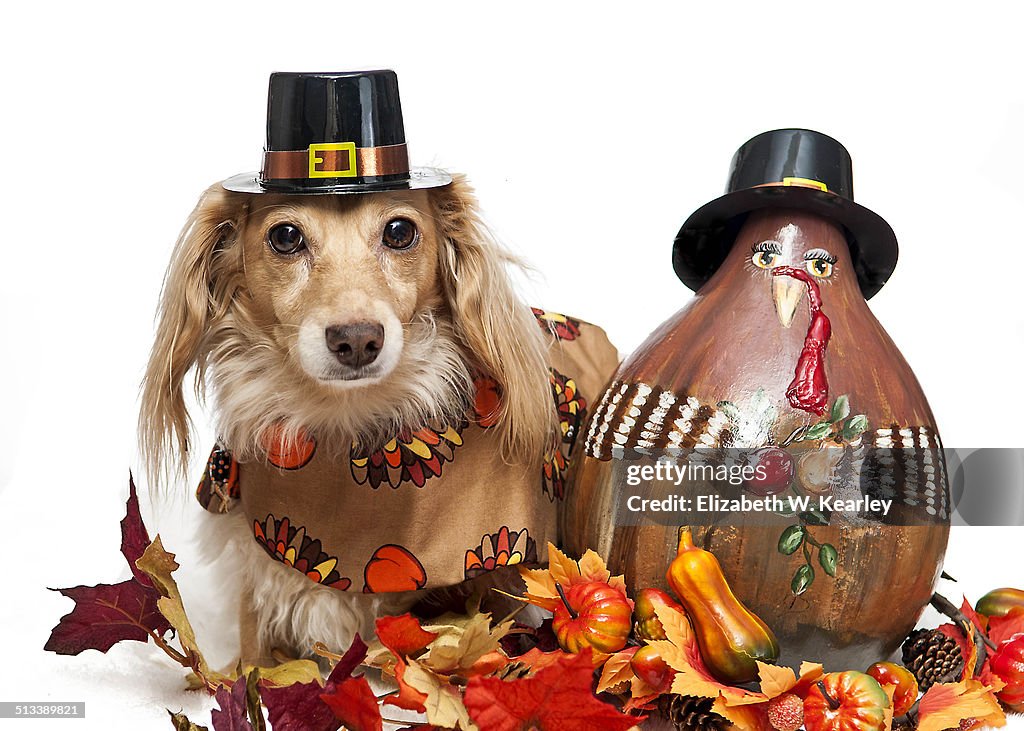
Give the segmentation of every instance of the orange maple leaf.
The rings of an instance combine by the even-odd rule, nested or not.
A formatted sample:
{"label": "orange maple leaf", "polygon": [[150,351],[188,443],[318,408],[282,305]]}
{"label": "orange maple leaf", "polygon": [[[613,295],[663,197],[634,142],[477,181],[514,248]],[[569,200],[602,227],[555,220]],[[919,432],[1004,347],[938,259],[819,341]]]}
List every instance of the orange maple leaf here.
{"label": "orange maple leaf", "polygon": [[595,552],[588,549],[577,562],[563,553],[552,544],[548,543],[549,567],[545,569],[531,569],[520,567],[520,574],[526,585],[524,601],[552,612],[562,604],[556,588],[556,582],[566,590],[572,585],[587,582],[604,582],[626,594],[625,584],[623,575],[612,576],[603,559]]}
{"label": "orange maple leaf", "polygon": [[949,728],[957,728],[962,720],[972,718],[976,719],[979,725],[998,727],[1006,725],[1006,717],[993,692],[993,688],[973,679],[969,679],[954,683],[935,684],[924,694],[919,703],[919,714],[918,731],[942,731]]}

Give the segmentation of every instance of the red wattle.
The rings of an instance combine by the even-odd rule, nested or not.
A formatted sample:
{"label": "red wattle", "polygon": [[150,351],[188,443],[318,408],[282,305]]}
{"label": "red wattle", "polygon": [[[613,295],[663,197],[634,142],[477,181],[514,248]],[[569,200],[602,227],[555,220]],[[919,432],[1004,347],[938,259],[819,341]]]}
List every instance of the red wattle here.
{"label": "red wattle", "polygon": [[828,343],[831,335],[831,325],[829,319],[821,310],[820,291],[818,285],[808,273],[796,268],[782,266],[772,270],[773,276],[789,276],[803,282],[807,288],[811,320],[805,338],[803,347],[796,366],[794,378],[786,392],[787,399],[792,407],[820,415],[827,407],[829,389],[824,367],[824,360]]}

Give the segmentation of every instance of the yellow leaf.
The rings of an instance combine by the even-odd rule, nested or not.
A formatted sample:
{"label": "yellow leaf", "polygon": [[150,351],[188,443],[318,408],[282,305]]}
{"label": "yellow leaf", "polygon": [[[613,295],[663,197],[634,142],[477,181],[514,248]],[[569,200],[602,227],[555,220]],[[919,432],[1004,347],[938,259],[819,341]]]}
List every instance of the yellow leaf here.
{"label": "yellow leaf", "polygon": [[579,560],[579,571],[582,579],[590,581],[608,582],[611,576],[603,559],[595,551],[588,549]]}
{"label": "yellow leaf", "polygon": [[548,542],[549,560],[549,570],[552,580],[556,583],[561,583],[566,589],[581,577],[580,568],[576,561],[565,555],[552,544]]}
{"label": "yellow leaf", "polygon": [[676,646],[681,648],[690,646],[695,640],[687,615],[681,611],[665,605],[655,605],[656,617],[662,625],[665,631],[667,640]]}
{"label": "yellow leaf", "polygon": [[460,693],[443,678],[410,658],[403,673],[403,681],[427,697],[424,703],[428,722],[434,725],[449,728],[459,728],[465,731],[478,731],[478,728],[471,719],[462,701]]}
{"label": "yellow leaf", "polygon": [[783,694],[795,686],[797,681],[795,673],[788,667],[780,667],[757,661],[757,666],[759,671],[760,687],[762,693],[770,699]]}
{"label": "yellow leaf", "polygon": [[967,718],[975,718],[985,726],[999,727],[1005,725],[1006,721],[1005,715],[990,688],[976,680],[971,679],[954,683],[935,684],[924,694],[919,703],[919,716],[918,731],[943,731],[943,729],[958,727],[961,721]]}
{"label": "yellow leaf", "polygon": [[427,654],[421,658],[421,663],[440,673],[449,673],[456,670],[469,668],[485,655],[500,648],[500,641],[512,627],[513,621],[509,620],[491,629],[490,624],[490,615],[477,613],[465,619],[461,626],[452,624],[424,626],[427,631],[439,633],[439,637],[429,644]]}
{"label": "yellow leaf", "polygon": [[637,680],[632,670],[630,662],[636,650],[632,648],[629,650],[621,651],[610,656],[604,664],[596,692],[600,693],[620,684]]}
{"label": "yellow leaf", "polygon": [[764,706],[740,705],[732,705],[723,697],[718,697],[712,706],[712,710],[727,719],[736,727],[737,731],[774,731],[767,719],[767,714]]}
{"label": "yellow leaf", "polygon": [[[286,686],[298,683],[306,683],[314,681],[323,686],[323,680],[317,663],[311,660],[304,659],[289,661],[273,667],[258,667],[260,679],[274,686]],[[252,672],[253,667],[249,666],[245,670],[245,676]]]}
{"label": "yellow leaf", "polygon": [[157,602],[157,608],[175,630],[178,642],[184,654],[189,658],[196,673],[214,685],[223,684],[227,677],[211,670],[198,648],[193,628],[186,614],[180,592],[172,575],[179,567],[175,560],[174,554],[167,552],[163,547],[161,538],[158,534],[136,562],[136,566],[150,578],[161,597]]}

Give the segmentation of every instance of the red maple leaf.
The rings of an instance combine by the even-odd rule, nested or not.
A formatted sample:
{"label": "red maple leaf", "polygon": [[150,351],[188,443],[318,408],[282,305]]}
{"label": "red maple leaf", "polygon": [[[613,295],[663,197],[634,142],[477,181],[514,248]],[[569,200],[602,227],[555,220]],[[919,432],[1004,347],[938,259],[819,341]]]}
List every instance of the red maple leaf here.
{"label": "red maple leaf", "polygon": [[126,640],[147,642],[151,632],[161,636],[172,628],[156,607],[160,595],[154,588],[145,586],[132,579],[113,585],[81,586],[55,590],[76,602],[72,612],[62,617],[43,649],[64,655],[76,655],[89,648],[105,652],[118,642]]}
{"label": "red maple leaf", "polygon": [[349,731],[383,731],[383,722],[378,703],[374,693],[365,677],[360,676],[337,683],[331,691],[320,695],[321,699]]}
{"label": "red maple leaf", "polygon": [[274,731],[337,731],[343,723],[322,697],[334,693],[338,685],[350,679],[353,671],[366,658],[367,646],[357,634],[350,647],[336,665],[323,687],[315,681],[278,687],[262,684],[261,695]]}
{"label": "red maple leaf", "polygon": [[481,731],[525,731],[532,728],[541,731],[625,731],[645,719],[622,714],[612,706],[597,699],[592,693],[593,663],[589,648],[576,655],[568,655],[532,676],[506,681],[491,677],[475,677],[468,680],[463,703]]}
{"label": "red maple leaf", "polygon": [[75,607],[72,612],[62,617],[45,645],[44,650],[67,655],[76,655],[89,648],[105,652],[118,642],[126,640],[147,642],[152,633],[162,637],[172,626],[156,608],[160,595],[150,580],[135,564],[150,544],[150,539],[141,518],[137,494],[131,473],[129,479],[129,497],[126,504],[126,516],[121,520],[122,541],[121,550],[131,569],[134,578],[112,585],[81,586],[54,590],[75,601]]}
{"label": "red maple leaf", "polygon": [[383,617],[376,620],[376,631],[379,641],[398,658],[402,658],[412,656],[428,646],[439,635],[423,630],[418,620],[407,613],[399,616]]}
{"label": "red maple leaf", "polygon": [[246,685],[244,678],[235,682],[230,691],[221,685],[215,696],[220,709],[214,709],[211,714],[211,718],[214,731],[253,731],[253,727],[248,718],[246,699]]}

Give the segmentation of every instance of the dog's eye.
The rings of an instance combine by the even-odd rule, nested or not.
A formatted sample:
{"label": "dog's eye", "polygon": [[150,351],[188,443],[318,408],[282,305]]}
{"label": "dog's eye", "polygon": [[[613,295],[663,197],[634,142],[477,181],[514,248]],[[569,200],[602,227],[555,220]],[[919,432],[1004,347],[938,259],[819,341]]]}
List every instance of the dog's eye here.
{"label": "dog's eye", "polygon": [[294,254],[306,247],[306,243],[303,235],[299,228],[291,224],[280,224],[269,230],[267,239],[270,246],[279,254]]}
{"label": "dog's eye", "polygon": [[404,249],[413,245],[417,239],[417,229],[414,223],[406,219],[398,218],[390,221],[385,225],[382,237],[383,243],[390,248],[397,249]]}

